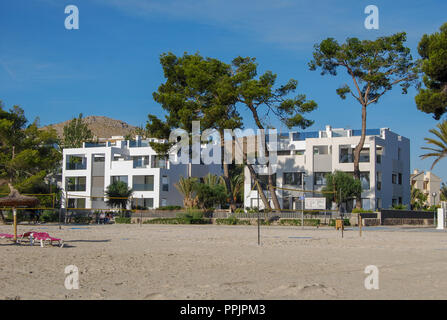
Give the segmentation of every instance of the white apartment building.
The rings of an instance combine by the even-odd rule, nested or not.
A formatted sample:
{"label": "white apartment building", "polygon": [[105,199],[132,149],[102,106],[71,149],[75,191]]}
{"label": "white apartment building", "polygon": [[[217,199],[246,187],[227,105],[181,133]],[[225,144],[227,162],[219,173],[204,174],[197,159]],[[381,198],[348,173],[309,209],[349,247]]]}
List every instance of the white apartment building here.
{"label": "white apartment building", "polygon": [[149,141],[157,141],[156,139],[142,140],[138,137],[135,141],[117,140],[112,142],[92,143],[84,143],[82,148],[63,149],[62,189],[64,193],[63,207],[70,208],[83,208],[104,209],[108,208],[104,200],[104,193],[109,184],[115,181],[123,181],[133,189],[132,202],[127,208],[138,206],[150,209],[170,205],[183,205],[183,197],[174,185],[182,177],[202,177],[209,173],[221,175],[220,165],[173,164],[167,159],[161,157],[149,146]]}
{"label": "white apartment building", "polygon": [[[337,170],[353,173],[354,169],[353,160],[353,151],[360,139],[361,130],[338,129],[327,126],[325,130],[313,132],[292,132],[281,134],[278,139],[277,164],[274,179],[276,186],[289,190],[276,190],[277,197],[283,209],[301,209],[303,193],[291,189],[306,190],[311,190],[304,195],[319,197],[323,196],[312,191],[321,191],[325,184],[325,174]],[[391,131],[387,128],[366,130],[366,138],[360,158],[360,166],[362,186],[362,206],[366,209],[373,209],[388,208],[395,204],[403,204],[409,207],[410,195],[410,140]],[[245,168],[244,207],[264,207],[253,184],[247,167]],[[260,174],[260,178],[264,186],[267,181],[267,176]],[[273,206],[269,192],[265,191],[267,197]],[[354,202],[347,207],[354,206]]]}

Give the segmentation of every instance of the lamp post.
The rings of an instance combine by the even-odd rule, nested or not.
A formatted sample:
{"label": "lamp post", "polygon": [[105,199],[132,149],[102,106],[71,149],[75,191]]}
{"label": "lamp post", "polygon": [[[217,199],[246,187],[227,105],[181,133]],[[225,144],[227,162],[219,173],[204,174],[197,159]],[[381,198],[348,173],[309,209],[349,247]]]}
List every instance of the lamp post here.
{"label": "lamp post", "polygon": [[433,205],[436,205],[436,201],[435,203],[437,193],[435,192],[432,193],[433,199]]}
{"label": "lamp post", "polygon": [[302,206],[301,211],[302,209],[302,215],[301,219],[302,229],[304,229],[304,206],[305,202],[304,181],[305,174],[303,171],[301,174],[301,179],[302,197]]}

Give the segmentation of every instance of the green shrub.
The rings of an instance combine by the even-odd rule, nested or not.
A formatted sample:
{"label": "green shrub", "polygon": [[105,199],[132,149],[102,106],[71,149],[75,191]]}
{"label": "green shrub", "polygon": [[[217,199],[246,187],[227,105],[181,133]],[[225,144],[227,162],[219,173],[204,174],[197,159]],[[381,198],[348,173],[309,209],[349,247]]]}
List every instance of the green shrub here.
{"label": "green shrub", "polygon": [[441,207],[440,205],[433,205],[427,208],[422,209],[425,211],[433,211],[437,212],[437,209]]}
{"label": "green shrub", "polygon": [[74,223],[79,224],[90,224],[93,218],[88,216],[75,215],[73,219]]}
{"label": "green shrub", "polygon": [[210,223],[210,219],[192,219],[192,217],[179,217],[175,218],[158,218],[147,220],[142,223],[146,224],[206,224]]}
{"label": "green shrub", "polygon": [[162,206],[157,209],[160,210],[178,210],[183,209],[181,208],[183,207],[174,205],[170,205],[168,206]]}
{"label": "green shrub", "polygon": [[177,218],[181,224],[204,224],[209,223],[209,219],[203,219],[204,215],[203,211],[199,210],[190,209],[185,213],[179,213],[177,214]]}
{"label": "green shrub", "polygon": [[116,217],[115,219],[115,223],[120,224],[130,224],[131,222],[131,218],[129,217]]}
{"label": "green shrub", "polygon": [[[351,225],[349,219],[344,219],[343,221],[343,225],[345,226],[349,226]],[[336,219],[332,219],[330,220],[328,225],[331,226],[335,226],[335,223]]]}
{"label": "green shrub", "polygon": [[391,208],[395,210],[406,210],[407,208],[407,206],[402,204],[395,204],[397,205],[393,205]]}
{"label": "green shrub", "polygon": [[[16,216],[17,220],[17,222],[20,222],[25,220],[25,215],[23,210],[17,210]],[[12,210],[8,210],[5,217],[7,221],[13,221],[13,214]]]}
{"label": "green shrub", "polygon": [[250,225],[250,221],[248,220],[243,220],[239,219],[234,216],[229,217],[224,219],[217,219],[215,220],[216,224],[221,225]]}
{"label": "green shrub", "polygon": [[[291,226],[301,226],[301,219],[280,219],[279,222],[280,225]],[[304,219],[304,226],[319,226],[321,222],[320,219]]]}
{"label": "green shrub", "polygon": [[145,224],[180,224],[180,221],[182,221],[178,218],[156,218],[154,219],[146,220],[142,223]]}
{"label": "green shrub", "polygon": [[374,211],[372,210],[366,210],[362,208],[354,208],[353,210],[352,208],[352,213],[374,213]]}
{"label": "green shrub", "polygon": [[42,214],[38,220],[44,223],[53,222],[58,222],[59,220],[59,212],[55,210],[44,210]]}

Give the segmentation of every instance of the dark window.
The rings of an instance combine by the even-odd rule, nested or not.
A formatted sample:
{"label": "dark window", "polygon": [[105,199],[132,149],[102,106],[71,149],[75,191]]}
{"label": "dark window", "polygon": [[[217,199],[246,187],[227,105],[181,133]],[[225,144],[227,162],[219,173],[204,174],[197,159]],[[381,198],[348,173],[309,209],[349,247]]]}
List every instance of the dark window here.
{"label": "dark window", "polygon": [[327,172],[315,172],[314,175],[314,185],[326,185],[326,178]]}
{"label": "dark window", "polygon": [[397,175],[393,173],[392,176],[392,184],[396,184],[397,182]]}
{"label": "dark window", "polygon": [[360,175],[360,180],[362,185],[362,189],[365,190],[369,190],[370,188],[370,177],[369,172],[361,172]]}
{"label": "dark window", "polygon": [[281,151],[277,151],[277,155],[280,156],[290,155],[290,150],[279,150]]}
{"label": "dark window", "polygon": [[398,176],[398,184],[401,185],[402,183],[402,173],[399,173]]}
{"label": "dark window", "polygon": [[283,174],[283,184],[288,185],[294,185],[296,186],[301,185],[302,181],[302,173],[300,172],[287,172]]}

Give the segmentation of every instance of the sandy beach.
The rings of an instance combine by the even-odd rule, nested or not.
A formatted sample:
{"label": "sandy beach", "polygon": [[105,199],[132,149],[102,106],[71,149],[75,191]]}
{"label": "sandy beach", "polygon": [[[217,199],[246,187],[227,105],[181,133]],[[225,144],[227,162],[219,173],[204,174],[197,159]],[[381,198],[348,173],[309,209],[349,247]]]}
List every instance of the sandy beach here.
{"label": "sandy beach", "polygon": [[[257,226],[177,225],[113,225],[63,226],[61,231],[57,225],[19,225],[19,233],[31,230],[45,232],[65,240],[64,248],[21,245],[13,245],[5,239],[0,240],[0,299],[447,299],[447,280],[444,275],[447,268],[447,233],[429,228],[394,228],[388,227],[365,229],[361,238],[357,230],[346,229],[343,236],[332,228],[311,228],[270,226],[261,228],[262,244],[257,246]],[[379,290],[365,290],[364,281],[367,276],[364,272],[367,265],[376,265],[379,270]],[[78,267],[80,288],[76,290],[67,290],[64,285],[66,275],[64,271],[69,264]],[[0,232],[12,233],[12,226],[0,226]]]}

